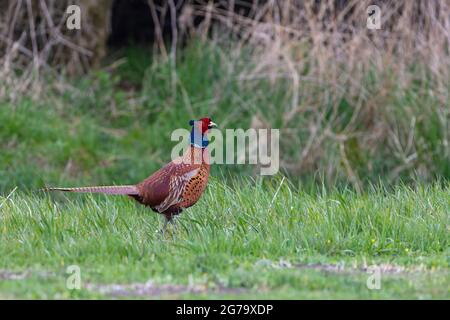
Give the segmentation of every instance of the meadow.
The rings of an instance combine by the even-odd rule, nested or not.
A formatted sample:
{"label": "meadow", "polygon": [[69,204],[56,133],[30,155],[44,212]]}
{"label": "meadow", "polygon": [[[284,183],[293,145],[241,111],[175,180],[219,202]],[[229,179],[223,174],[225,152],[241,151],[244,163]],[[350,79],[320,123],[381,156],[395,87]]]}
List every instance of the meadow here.
{"label": "meadow", "polygon": [[[449,299],[450,164],[449,117],[450,64],[448,44],[430,5],[422,3],[426,28],[401,17],[378,33],[354,30],[352,36],[340,28],[344,23],[359,23],[358,12],[332,21],[325,28],[315,14],[303,8],[279,12],[268,4],[266,20],[257,15],[250,21],[234,16],[230,27],[199,28],[193,37],[163,53],[147,46],[129,45],[109,54],[99,67],[70,78],[56,66],[51,70],[31,65],[29,57],[5,54],[0,60],[0,298],[55,299],[100,298],[168,299],[172,298],[229,299]],[[253,165],[213,165],[209,184],[199,203],[184,212],[162,235],[163,218],[125,197],[47,193],[38,190],[46,186],[79,186],[138,183],[170,160],[170,151],[177,142],[169,140],[171,132],[202,116],[210,116],[221,128],[280,128],[280,173],[262,178]],[[70,289],[71,265],[80,271],[80,289]],[[412,2],[404,2],[404,15],[415,8]],[[379,290],[370,286],[375,276],[379,274]]]}
{"label": "meadow", "polygon": [[[139,115],[153,99],[142,97],[140,112],[125,112],[125,91],[113,91],[121,77],[132,80],[143,68],[128,67],[111,76],[102,71],[93,75],[90,83],[76,83],[80,91],[93,90],[93,98],[53,96],[39,103],[25,98],[16,106],[4,105],[0,108],[2,146],[0,254],[0,297],[7,298],[290,298],[448,298],[450,284],[448,273],[449,184],[445,179],[431,183],[416,182],[387,185],[380,180],[367,183],[363,191],[358,191],[350,184],[338,183],[331,185],[319,177],[299,179],[282,172],[273,177],[252,177],[251,166],[213,166],[211,181],[205,194],[198,204],[181,215],[165,235],[161,235],[162,217],[124,197],[46,194],[37,190],[46,185],[77,185],[135,183],[170,159],[170,129],[186,126],[190,115],[181,102],[153,119],[149,112]],[[81,267],[81,290],[69,290],[65,284],[70,275],[66,271],[71,264]],[[378,266],[381,273],[381,290],[368,290],[367,283],[372,266]],[[187,65],[178,66],[195,79],[205,75],[188,60]],[[194,102],[196,115],[207,110],[207,102]],[[103,99],[116,101],[115,110],[104,111]],[[227,116],[218,106],[213,117],[218,123]],[[200,86],[191,82],[189,94],[198,95]],[[139,56],[140,50],[134,49],[127,54]],[[208,52],[193,46],[194,52]]]}
{"label": "meadow", "polygon": [[[0,298],[147,298],[156,299],[179,298],[210,298],[331,299],[415,299],[448,298],[450,284],[448,264],[449,187],[440,185],[414,188],[400,186],[390,192],[380,187],[373,187],[368,193],[358,194],[348,189],[340,190],[321,189],[306,191],[292,185],[285,179],[236,181],[225,185],[215,176],[200,202],[177,218],[175,226],[170,225],[163,235],[159,232],[163,224],[161,217],[123,197],[62,196],[50,197],[17,191],[6,198],[1,198],[0,263]],[[69,290],[66,284],[72,273],[67,268],[74,265],[80,268],[81,290]],[[374,267],[379,268],[380,282],[379,290],[368,287],[369,277],[374,274]]]}

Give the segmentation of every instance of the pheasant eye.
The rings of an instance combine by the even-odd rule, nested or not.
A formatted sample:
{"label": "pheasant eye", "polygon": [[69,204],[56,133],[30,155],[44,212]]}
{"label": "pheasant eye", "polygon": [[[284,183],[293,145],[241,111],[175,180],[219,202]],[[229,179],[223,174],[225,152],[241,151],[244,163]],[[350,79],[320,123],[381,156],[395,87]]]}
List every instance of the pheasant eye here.
{"label": "pheasant eye", "polygon": [[208,125],[208,129],[210,129],[218,126],[217,125],[217,124],[210,120],[209,119]]}

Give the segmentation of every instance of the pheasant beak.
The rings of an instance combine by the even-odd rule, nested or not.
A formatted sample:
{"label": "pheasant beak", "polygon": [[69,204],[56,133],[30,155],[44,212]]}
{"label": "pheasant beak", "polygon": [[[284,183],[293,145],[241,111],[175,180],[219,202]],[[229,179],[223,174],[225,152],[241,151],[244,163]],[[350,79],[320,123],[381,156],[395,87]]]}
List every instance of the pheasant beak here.
{"label": "pheasant beak", "polygon": [[214,127],[217,127],[217,124],[211,121],[210,120],[208,127],[208,129],[210,129]]}

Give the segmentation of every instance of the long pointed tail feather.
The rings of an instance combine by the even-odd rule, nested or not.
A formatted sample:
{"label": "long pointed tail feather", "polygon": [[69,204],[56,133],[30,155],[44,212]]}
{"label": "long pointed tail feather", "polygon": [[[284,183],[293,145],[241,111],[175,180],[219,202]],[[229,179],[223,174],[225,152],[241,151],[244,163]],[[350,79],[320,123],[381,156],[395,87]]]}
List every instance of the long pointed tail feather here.
{"label": "long pointed tail feather", "polygon": [[61,191],[65,192],[88,193],[100,193],[104,194],[125,195],[139,195],[139,192],[136,186],[132,185],[128,185],[124,186],[103,186],[81,187],[68,188],[52,187],[40,189],[43,191]]}

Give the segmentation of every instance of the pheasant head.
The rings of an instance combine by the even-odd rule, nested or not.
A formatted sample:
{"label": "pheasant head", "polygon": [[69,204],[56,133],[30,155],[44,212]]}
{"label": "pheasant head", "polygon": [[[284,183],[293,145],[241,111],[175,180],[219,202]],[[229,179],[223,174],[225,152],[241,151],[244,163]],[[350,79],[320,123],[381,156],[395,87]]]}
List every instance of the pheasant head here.
{"label": "pheasant head", "polygon": [[190,137],[190,144],[196,147],[206,148],[208,146],[209,142],[207,136],[208,130],[212,128],[218,126],[209,118],[202,118],[198,120],[190,120],[189,124],[192,126]]}

